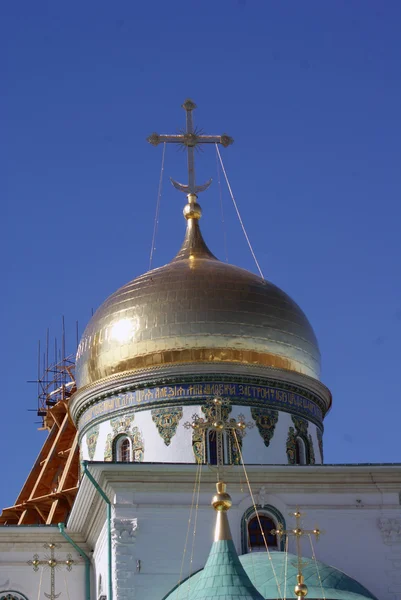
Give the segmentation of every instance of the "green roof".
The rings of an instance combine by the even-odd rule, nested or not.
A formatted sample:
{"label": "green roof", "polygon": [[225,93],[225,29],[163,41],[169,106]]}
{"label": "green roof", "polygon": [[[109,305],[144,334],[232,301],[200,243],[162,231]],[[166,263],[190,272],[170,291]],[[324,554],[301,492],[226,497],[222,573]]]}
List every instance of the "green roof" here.
{"label": "green roof", "polygon": [[171,594],[167,598],[198,600],[211,600],[217,598],[221,600],[264,600],[263,596],[256,590],[238,557],[233,541],[231,539],[215,541],[212,546],[207,562],[203,570],[188,579]]}
{"label": "green roof", "polygon": [[[290,599],[296,598],[294,593],[297,571],[297,559],[295,555],[278,552],[270,552],[271,562],[266,552],[250,553],[238,558],[233,542],[229,540],[214,543],[205,568],[186,580],[166,596],[164,600],[183,600],[187,598],[191,600],[218,598],[222,600],[257,598],[272,600],[282,597]],[[328,600],[378,600],[365,587],[341,571],[318,561],[302,558],[303,563],[308,563],[302,569],[308,589],[308,600],[318,599],[324,597]],[[273,570],[273,566],[280,586],[279,592]],[[236,557],[242,572],[235,563]],[[257,589],[259,594],[255,595]]]}

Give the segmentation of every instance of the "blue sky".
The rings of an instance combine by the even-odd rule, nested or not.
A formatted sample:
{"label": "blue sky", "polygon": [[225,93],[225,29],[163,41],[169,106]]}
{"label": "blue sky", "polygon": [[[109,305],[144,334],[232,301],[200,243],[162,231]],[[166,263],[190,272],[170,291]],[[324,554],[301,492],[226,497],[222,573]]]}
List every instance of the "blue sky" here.
{"label": "blue sky", "polygon": [[[397,1],[285,1],[254,0],[113,2],[97,1],[59,3],[22,1],[1,3],[0,34],[3,58],[1,111],[3,142],[0,150],[1,190],[6,206],[1,239],[3,260],[2,329],[2,409],[0,451],[6,478],[0,493],[0,506],[12,505],[46,436],[35,427],[36,388],[25,381],[37,377],[37,340],[60,333],[61,315],[65,315],[69,350],[74,348],[76,319],[82,331],[92,312],[110,293],[148,268],[162,150],[148,145],[144,139],[153,131],[173,133],[184,124],[183,100],[191,96],[198,105],[194,121],[208,133],[230,133],[236,140],[223,154],[230,181],[257,256],[266,277],[287,291],[309,316],[320,342],[323,362],[322,380],[333,392],[333,408],[326,421],[325,458],[327,462],[401,462],[399,435],[400,420],[401,254],[400,230],[401,154],[401,4]],[[167,262],[179,248],[185,227],[181,212],[185,197],[172,188],[167,176],[185,181],[185,156],[168,147],[154,267]],[[215,151],[210,147],[198,157],[199,181],[214,177],[213,187],[202,196],[204,236],[212,250],[224,260],[224,236],[221,222]],[[256,270],[225,187],[223,195],[229,262]]]}

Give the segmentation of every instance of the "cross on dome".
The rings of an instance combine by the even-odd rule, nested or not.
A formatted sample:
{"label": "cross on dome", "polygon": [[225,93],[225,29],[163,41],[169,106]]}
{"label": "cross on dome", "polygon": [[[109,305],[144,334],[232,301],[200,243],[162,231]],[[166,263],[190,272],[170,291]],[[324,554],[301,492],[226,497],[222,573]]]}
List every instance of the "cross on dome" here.
{"label": "cross on dome", "polygon": [[149,143],[155,146],[161,143],[172,143],[179,144],[187,149],[188,173],[188,184],[186,185],[171,179],[173,185],[178,190],[191,195],[195,195],[206,190],[210,186],[212,179],[201,185],[196,185],[195,180],[195,170],[194,151],[200,144],[221,144],[224,148],[230,145],[234,142],[233,138],[225,134],[219,136],[209,135],[203,135],[200,129],[194,128],[192,112],[197,106],[192,100],[187,99],[182,106],[186,112],[186,129],[177,135],[173,135],[153,133],[146,139]]}

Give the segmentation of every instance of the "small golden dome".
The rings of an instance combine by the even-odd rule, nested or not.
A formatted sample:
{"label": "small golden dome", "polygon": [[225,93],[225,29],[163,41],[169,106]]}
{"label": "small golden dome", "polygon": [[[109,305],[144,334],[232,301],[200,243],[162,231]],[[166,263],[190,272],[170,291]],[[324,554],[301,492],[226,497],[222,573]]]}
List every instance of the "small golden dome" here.
{"label": "small golden dome", "polygon": [[109,297],[93,316],[84,333],[78,349],[76,366],[77,386],[81,388],[107,377],[153,366],[200,362],[227,362],[267,366],[290,370],[319,379],[320,369],[320,354],[315,334],[304,313],[290,297],[273,284],[246,270],[219,261],[208,249],[202,237],[198,223],[201,213],[199,205],[186,206],[187,230],[183,246],[175,258],[167,265],[150,271],[128,283]]}

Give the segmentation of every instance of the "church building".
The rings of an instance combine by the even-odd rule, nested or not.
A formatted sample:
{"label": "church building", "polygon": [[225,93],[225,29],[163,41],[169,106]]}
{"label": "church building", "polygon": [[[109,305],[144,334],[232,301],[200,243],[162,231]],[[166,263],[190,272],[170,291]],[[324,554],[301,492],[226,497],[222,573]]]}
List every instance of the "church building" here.
{"label": "church building", "polygon": [[132,280],[112,294],[93,315],[82,336],[75,359],[52,369],[65,375],[52,391],[46,390],[42,416],[49,435],[14,506],[4,509],[0,518],[0,600],[210,600],[265,600],[303,598],[314,600],[401,600],[401,468],[393,464],[324,464],[324,420],[332,405],[332,395],[320,378],[320,350],[313,328],[302,309],[281,289],[258,275],[219,260],[205,243],[200,227],[202,211],[197,199],[211,184],[196,185],[194,155],[200,143],[226,148],[234,141],[227,135],[201,135],[193,124],[194,103],[188,99],[183,106],[186,116],[186,131],[179,135],[150,135],[150,144],[181,144],[188,157],[188,184],[172,181],[177,190],[186,193],[184,240],[174,259]]}

